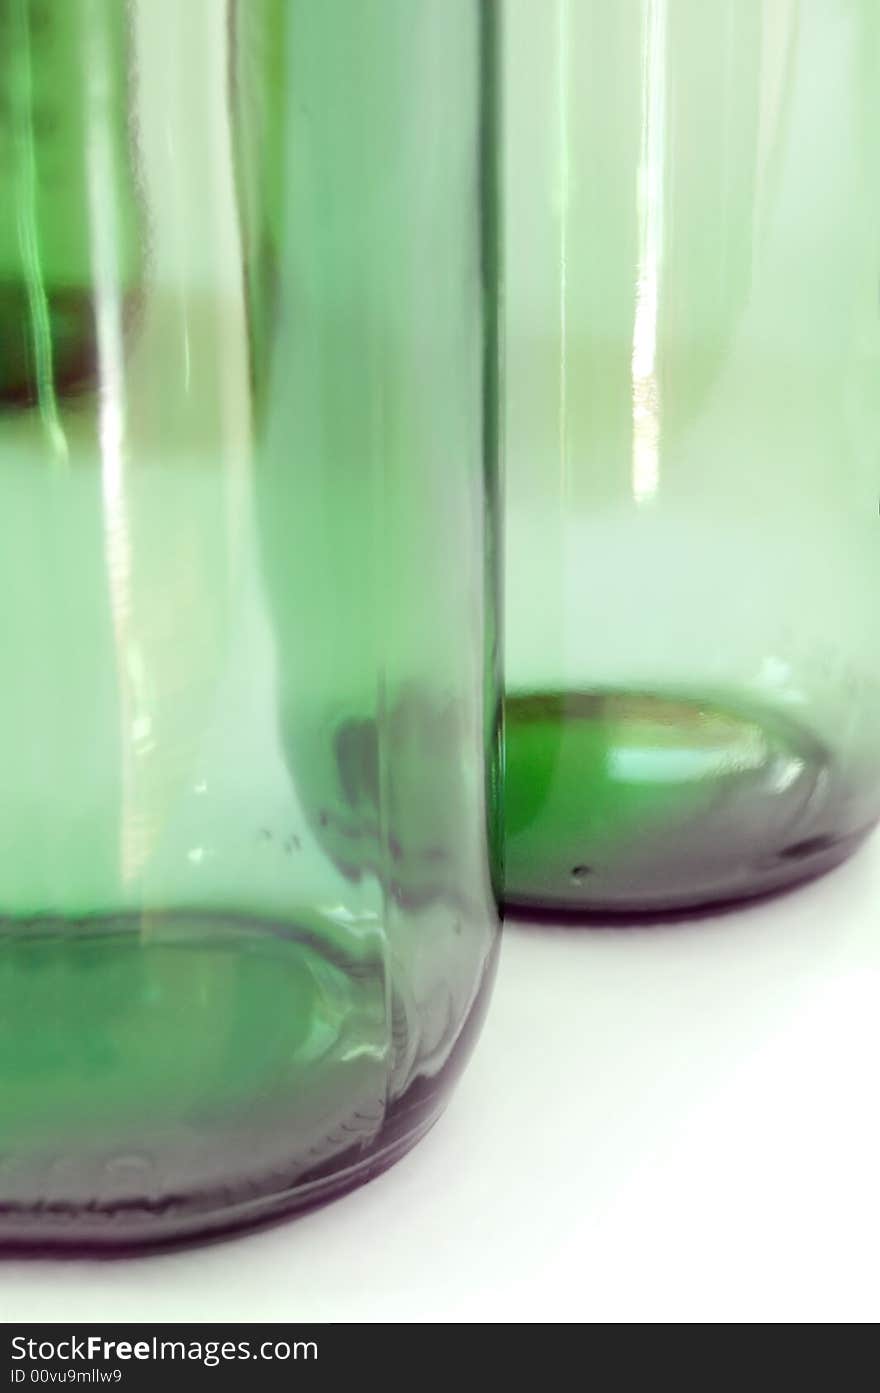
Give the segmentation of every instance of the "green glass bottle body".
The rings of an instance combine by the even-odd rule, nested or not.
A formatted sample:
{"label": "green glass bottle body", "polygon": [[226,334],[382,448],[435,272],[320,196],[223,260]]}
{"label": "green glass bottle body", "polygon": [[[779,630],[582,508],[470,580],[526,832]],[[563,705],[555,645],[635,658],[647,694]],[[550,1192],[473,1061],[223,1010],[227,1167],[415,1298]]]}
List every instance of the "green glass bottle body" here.
{"label": "green glass bottle body", "polygon": [[[479,3],[425,3],[416,18],[400,0],[256,2],[237,18],[214,0],[152,0],[131,6],[126,117],[138,199],[136,256],[130,258],[117,206],[129,193],[112,159],[93,174],[78,294],[96,308],[94,366],[74,391],[0,404],[2,626],[6,676],[0,701],[3,783],[0,818],[0,1241],[11,1245],[122,1248],[214,1233],[313,1204],[370,1177],[411,1146],[434,1121],[470,1047],[492,975],[498,923],[491,853],[498,704],[491,647],[491,465],[484,452],[483,216],[479,197],[487,36]],[[108,47],[109,71],[89,69],[84,105],[121,78]],[[276,289],[270,317],[252,289],[264,272]],[[460,572],[438,587],[453,530]],[[137,266],[137,314],[126,313],[131,267]],[[438,442],[451,421],[456,447],[452,460]],[[414,270],[428,263],[438,275],[426,286]],[[342,354],[331,391],[325,375]]]}
{"label": "green glass bottle body", "polygon": [[506,894],[510,904],[533,910],[637,914],[702,907],[780,889],[834,866],[858,845],[880,816],[880,652],[875,641],[874,595],[880,575],[877,371],[880,361],[878,301],[880,194],[873,153],[880,130],[880,13],[871,0],[809,5],[773,0],[578,0],[507,0],[505,7],[505,438],[507,443]]}

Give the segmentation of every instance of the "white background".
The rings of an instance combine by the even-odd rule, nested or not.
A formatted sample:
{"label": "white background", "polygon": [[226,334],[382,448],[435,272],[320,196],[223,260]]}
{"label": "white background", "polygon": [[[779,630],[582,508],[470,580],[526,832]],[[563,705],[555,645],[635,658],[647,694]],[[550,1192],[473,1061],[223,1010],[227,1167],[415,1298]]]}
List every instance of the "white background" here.
{"label": "white background", "polygon": [[880,1046],[880,838],[827,878],[778,899],[713,918],[642,928],[580,930],[508,926],[496,991],[483,1037],[445,1117],[415,1151],[371,1185],[319,1211],[256,1234],[171,1254],[107,1262],[19,1260],[0,1263],[0,1319],[60,1321],[634,1321],[876,1321],[880,1315],[880,1127],[877,1114]]}

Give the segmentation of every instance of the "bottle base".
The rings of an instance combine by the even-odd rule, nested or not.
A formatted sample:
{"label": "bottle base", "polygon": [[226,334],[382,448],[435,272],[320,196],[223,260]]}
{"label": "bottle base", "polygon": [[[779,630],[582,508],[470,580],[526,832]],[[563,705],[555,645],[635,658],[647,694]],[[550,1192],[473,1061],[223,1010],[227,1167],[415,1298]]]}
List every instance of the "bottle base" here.
{"label": "bottle base", "polygon": [[163,1251],[224,1238],[291,1218],[342,1197],[382,1174],[417,1145],[442,1115],[445,1096],[427,1116],[422,1110],[413,1128],[394,1136],[394,1117],[388,1116],[390,1140],[353,1155],[348,1163],[339,1156],[331,1173],[285,1177],[283,1172],[272,1178],[243,1185],[239,1191],[183,1195],[152,1201],[131,1201],[114,1205],[97,1202],[74,1208],[49,1202],[18,1208],[0,1202],[0,1254],[6,1257],[35,1257],[54,1256],[123,1258],[151,1251]]}
{"label": "bottle base", "polygon": [[481,1019],[495,958],[491,956],[467,1018],[433,1065],[420,1064],[419,1020],[389,970],[380,934],[357,935],[314,914],[308,925],[279,924],[210,913],[168,912],[80,920],[35,918],[0,920],[0,1093],[4,1122],[0,1145],[0,1251],[119,1252],[193,1241],[270,1221],[318,1205],[367,1181],[405,1154],[436,1121]]}
{"label": "bottle base", "polygon": [[863,760],[857,774],[846,770],[816,735],[787,714],[739,702],[651,692],[511,693],[506,702],[505,816],[507,829],[505,902],[509,911],[584,917],[643,916],[705,911],[783,890],[827,872],[851,854],[877,823],[874,788],[880,785],[880,770]]}

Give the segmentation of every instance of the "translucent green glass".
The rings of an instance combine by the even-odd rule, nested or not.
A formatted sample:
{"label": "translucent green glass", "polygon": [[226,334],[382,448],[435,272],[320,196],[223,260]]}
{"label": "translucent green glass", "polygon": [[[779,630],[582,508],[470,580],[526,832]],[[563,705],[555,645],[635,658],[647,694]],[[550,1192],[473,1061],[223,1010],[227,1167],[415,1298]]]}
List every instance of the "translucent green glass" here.
{"label": "translucent green glass", "polygon": [[143,230],[136,184],[135,156],[129,112],[131,50],[127,7],[124,0],[0,0],[0,185],[3,191],[3,215],[0,219],[0,408],[13,402],[38,405],[46,419],[53,423],[59,395],[95,387],[97,368],[96,324],[85,272],[93,257],[93,222],[112,220],[116,277],[126,321],[136,312]]}
{"label": "translucent green glass", "polygon": [[0,1242],[87,1248],[157,1242],[226,1229],[326,1199],[388,1165],[432,1125],[470,1047],[491,975],[497,935],[492,801],[497,745],[491,526],[493,412],[483,410],[493,326],[482,305],[492,240],[483,210],[489,22],[477,0],[249,0],[1,2],[3,111],[0,321],[0,638],[4,664],[0,724]]}
{"label": "translucent green glass", "polygon": [[866,0],[505,0],[505,434],[507,450],[506,856],[508,901],[532,909],[638,913],[694,907],[774,890],[831,868],[857,845],[880,815],[880,660],[876,620],[880,567],[880,188],[875,161],[880,132],[880,6]]}

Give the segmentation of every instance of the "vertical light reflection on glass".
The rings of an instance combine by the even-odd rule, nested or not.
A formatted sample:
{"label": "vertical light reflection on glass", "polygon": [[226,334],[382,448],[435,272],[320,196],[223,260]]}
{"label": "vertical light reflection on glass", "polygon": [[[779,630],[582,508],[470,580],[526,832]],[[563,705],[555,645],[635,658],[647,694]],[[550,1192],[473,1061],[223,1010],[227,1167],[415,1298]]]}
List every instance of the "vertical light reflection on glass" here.
{"label": "vertical light reflection on glass", "polygon": [[181,245],[186,227],[185,208],[174,136],[174,121],[169,117],[165,130],[165,141],[168,154],[168,164],[171,172],[169,180],[169,199],[174,209],[173,223],[178,235],[178,261],[180,269],[178,279],[178,304],[184,361],[183,390],[188,397],[191,389],[191,354],[188,309],[188,290],[185,270],[186,264],[185,250]]}
{"label": "vertical light reflection on glass", "polygon": [[665,81],[667,0],[646,0],[643,19],[642,60],[641,141],[637,191],[639,222],[639,259],[631,361],[632,407],[632,495],[637,504],[653,500],[658,488],[661,404],[656,369],[658,300],[663,240],[663,194],[665,147]]}
{"label": "vertical light reflection on glass", "polygon": [[45,289],[40,251],[37,210],[37,182],[31,61],[29,0],[14,0],[12,11],[14,40],[21,85],[14,98],[16,117],[14,125],[15,167],[17,172],[16,209],[19,242],[28,296],[30,323],[39,412],[44,423],[55,461],[65,463],[68,457],[67,441],[59,418],[55,387],[51,320],[48,297]]}
{"label": "vertical light reflection on glass", "polygon": [[764,234],[767,221],[771,215],[773,199],[783,157],[786,113],[791,104],[795,75],[795,59],[798,30],[802,21],[799,0],[776,0],[775,5],[762,7],[760,36],[761,56],[759,83],[757,148],[756,153],[756,189],[753,207],[752,237],[756,247]]}
{"label": "vertical light reflection on glass", "polygon": [[[221,396],[224,486],[229,575],[235,574],[241,551],[241,539],[246,532],[250,515],[250,483],[252,432],[248,338],[244,276],[245,256],[241,238],[242,230],[236,211],[238,205],[232,172],[235,166],[232,113],[225,88],[213,127],[217,135],[214,156],[215,175],[219,183],[218,196],[231,211],[227,223],[230,239],[223,253],[227,268],[235,268],[223,313],[223,331],[220,335],[219,362],[223,385]],[[226,73],[233,58],[230,52],[230,31],[221,14],[219,26],[220,70]]]}
{"label": "vertical light reflection on glass", "polygon": [[557,145],[559,153],[557,204],[559,223],[559,372],[558,420],[560,476],[560,499],[564,501],[567,490],[568,462],[568,341],[567,305],[568,291],[568,228],[570,197],[569,96],[569,0],[558,0],[558,29],[557,33],[558,71],[557,77],[558,109]]}
{"label": "vertical light reflection on glass", "polygon": [[89,206],[92,283],[95,309],[99,380],[98,402],[106,565],[115,638],[120,704],[122,767],[122,799],[120,841],[120,874],[124,885],[130,882],[144,860],[143,832],[136,814],[134,795],[136,752],[133,743],[134,710],[130,654],[131,580],[131,545],[126,503],[124,467],[125,433],[123,315],[118,254],[120,232],[115,197],[115,162],[110,132],[104,114],[112,58],[101,22],[96,23],[84,35],[84,68],[89,73],[92,94],[87,107],[86,153]]}

